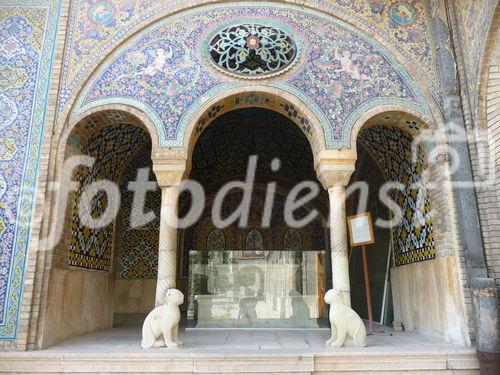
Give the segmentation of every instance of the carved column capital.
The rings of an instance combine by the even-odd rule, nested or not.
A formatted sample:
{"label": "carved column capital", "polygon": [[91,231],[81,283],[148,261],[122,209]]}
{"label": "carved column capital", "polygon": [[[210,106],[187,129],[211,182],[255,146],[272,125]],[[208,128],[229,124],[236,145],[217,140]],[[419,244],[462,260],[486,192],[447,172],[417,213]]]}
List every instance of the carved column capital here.
{"label": "carved column capital", "polygon": [[157,180],[159,186],[162,187],[166,187],[170,186],[179,185],[183,178],[184,172],[185,171],[160,171],[154,170]]}
{"label": "carved column capital", "polygon": [[161,188],[171,186],[179,185],[184,178],[185,178],[187,174],[186,165],[186,159],[171,160],[173,159],[165,160],[158,160],[153,159],[153,170],[156,176],[158,184]]}
{"label": "carved column capital", "polygon": [[314,164],[318,179],[326,190],[335,186],[347,186],[351,176],[355,168],[354,168],[357,157],[357,153],[355,149],[349,149],[336,149],[322,150],[317,154],[315,156],[315,162]]}
{"label": "carved column capital", "polygon": [[351,176],[355,169],[354,163],[342,163],[342,164],[335,162],[334,163],[328,162],[321,162],[317,165],[316,170],[318,179],[326,190],[333,187],[340,186],[344,187],[348,185]]}

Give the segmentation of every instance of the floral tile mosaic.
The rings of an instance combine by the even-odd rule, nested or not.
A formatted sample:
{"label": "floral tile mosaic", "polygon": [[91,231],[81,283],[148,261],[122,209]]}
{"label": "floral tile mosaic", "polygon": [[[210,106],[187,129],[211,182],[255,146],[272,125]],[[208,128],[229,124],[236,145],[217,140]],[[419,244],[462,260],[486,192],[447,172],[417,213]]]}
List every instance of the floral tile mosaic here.
{"label": "floral tile mosaic", "polygon": [[17,323],[19,319],[24,271],[33,210],[34,194],[37,184],[40,147],[46,116],[47,100],[55,39],[58,25],[59,9],[59,1],[53,0],[21,1],[3,0],[0,5],[0,339],[15,339],[17,332]]}
{"label": "floral tile mosaic", "polygon": [[[136,31],[151,20],[167,12],[172,5],[168,2],[149,0],[141,1],[119,0],[77,0],[72,3],[69,25],[68,44],[64,58],[64,67],[59,104],[60,112],[64,109],[78,84],[86,74],[89,74],[93,63],[135,30]],[[311,5],[321,7],[349,21],[354,20],[366,26],[374,34],[390,43],[406,58],[431,77],[431,90],[437,95],[439,85],[437,79],[429,5],[428,1],[412,0],[403,1],[395,0],[311,0]],[[269,2],[258,4],[263,8],[270,8],[276,3]],[[241,2],[241,8],[251,8],[255,3]],[[225,3],[224,8],[229,8]],[[292,8],[291,4],[286,7]]]}
{"label": "floral tile mosaic", "polygon": [[[458,23],[465,60],[466,70],[467,82],[471,96],[475,99],[478,82],[479,69],[481,65],[482,59],[490,24],[495,12],[495,8],[497,4],[497,0],[483,0],[479,1],[473,0],[465,0],[456,4]],[[485,37],[477,37],[479,35]]]}
{"label": "floral tile mosaic", "polygon": [[429,115],[429,110],[422,96],[407,73],[379,43],[339,20],[299,8],[279,6],[260,7],[237,5],[230,7],[213,6],[202,10],[195,10],[163,20],[142,32],[109,63],[97,80],[87,90],[78,106],[80,112],[97,105],[109,103],[126,103],[145,109],[155,123],[160,137],[160,145],[164,147],[180,147],[183,143],[185,129],[192,116],[210,97],[229,88],[243,85],[242,81],[220,73],[209,64],[206,51],[211,34],[224,25],[245,22],[266,23],[285,30],[302,46],[304,57],[291,71],[275,82],[268,83],[289,92],[298,97],[316,113],[324,129],[327,147],[332,148],[349,146],[351,128],[359,116],[371,107],[380,104],[398,104]]}

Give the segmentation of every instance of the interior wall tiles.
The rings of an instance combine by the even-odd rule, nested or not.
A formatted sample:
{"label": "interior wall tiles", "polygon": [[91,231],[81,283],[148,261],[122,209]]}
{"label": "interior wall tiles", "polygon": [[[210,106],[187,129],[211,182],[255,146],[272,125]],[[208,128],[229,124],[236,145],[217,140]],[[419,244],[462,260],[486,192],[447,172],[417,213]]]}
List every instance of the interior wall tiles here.
{"label": "interior wall tiles", "polygon": [[383,126],[375,126],[363,130],[359,136],[359,140],[366,149],[372,154],[384,173],[388,181],[401,183],[406,187],[403,191],[392,189],[392,198],[402,210],[402,218],[400,223],[393,228],[393,241],[395,261],[397,266],[435,258],[435,249],[430,205],[428,192],[420,196],[416,188],[421,182],[421,174],[425,166],[425,152],[419,148],[415,162],[412,157],[412,137],[404,131],[398,128]]}
{"label": "interior wall tiles", "polygon": [[126,231],[123,235],[120,250],[120,260],[119,279],[157,279],[158,255],[159,230],[152,228],[144,228]]}
{"label": "interior wall tiles", "polygon": [[457,11],[458,25],[466,69],[467,83],[470,95],[474,104],[477,97],[476,92],[478,84],[478,80],[479,70],[481,66],[486,44],[488,32],[494,15],[498,0],[465,0],[458,2],[454,2]]}
{"label": "interior wall tiles", "polygon": [[[284,219],[283,215],[286,196],[277,195],[273,207],[273,213],[269,228],[261,227],[262,216],[265,200],[265,186],[257,186],[252,195],[249,213],[249,225],[245,228],[241,228],[235,223],[221,230],[225,238],[225,249],[230,250],[249,249],[246,241],[249,232],[254,229],[259,231],[264,250],[285,250],[284,239],[286,233],[289,228]],[[210,203],[206,205],[200,218],[195,225],[185,230],[184,251],[207,249],[207,240],[215,227],[212,221],[211,213],[213,196],[209,198]],[[305,227],[298,229],[305,249],[310,250],[325,250],[324,228],[319,216]],[[239,191],[226,195],[222,209],[222,216],[227,218],[241,203],[242,195]],[[295,211],[296,219],[304,218],[314,207],[302,207]]]}
{"label": "interior wall tiles", "polygon": [[34,195],[37,185],[40,150],[46,115],[48,93],[60,8],[59,0],[21,1],[3,0],[0,4],[0,339],[16,339],[17,327],[21,305],[21,297],[27,249],[29,244],[30,226],[33,215]]}
{"label": "interior wall tiles", "polygon": [[109,103],[126,103],[143,108],[156,123],[160,139],[160,147],[182,147],[184,132],[191,117],[213,96],[230,88],[243,85],[242,81],[223,74],[212,68],[205,53],[207,33],[226,24],[256,21],[287,29],[298,43],[303,43],[304,56],[301,64],[296,64],[291,71],[276,83],[269,83],[293,94],[315,110],[324,129],[327,147],[332,148],[350,146],[350,130],[358,117],[371,107],[381,104],[401,105],[429,115],[429,109],[422,95],[408,74],[385,49],[381,44],[348,24],[316,12],[291,6],[271,5],[264,7],[252,3],[245,4],[239,3],[229,7],[217,5],[186,12],[159,22],[141,32],[111,61],[106,64],[97,80],[86,89],[77,106],[80,113],[94,106]]}
{"label": "interior wall tiles", "polygon": [[[76,0],[72,4],[70,18],[58,107],[60,113],[66,106],[77,85],[101,56],[122,42],[124,37],[139,29],[162,13],[167,13],[171,6],[170,2],[149,0],[141,1],[117,0]],[[355,20],[369,28],[371,32],[384,39],[411,61],[429,78],[432,90],[436,93],[438,88],[433,42],[428,1],[414,0],[399,1],[395,0],[314,0],[307,2],[312,6],[320,7],[346,20]],[[275,3],[258,3],[261,8],[271,8]],[[255,3],[243,3],[239,4],[243,8],[255,7]],[[225,9],[235,4],[224,4]]]}
{"label": "interior wall tiles", "polygon": [[[122,124],[104,127],[96,133],[81,151],[83,155],[87,155],[96,159],[92,168],[80,167],[74,179],[81,184],[74,199],[71,227],[71,233],[68,251],[69,265],[103,271],[111,271],[112,257],[113,222],[103,228],[91,228],[86,226],[81,222],[79,212],[80,199],[85,188],[96,181],[106,179],[120,184],[128,160],[149,141],[149,136],[145,131],[132,125]],[[95,218],[100,217],[108,205],[108,196],[101,190],[91,202],[91,215]]]}
{"label": "interior wall tiles", "polygon": [[215,251],[226,250],[226,239],[224,233],[221,229],[213,229],[208,235],[207,237],[206,248],[207,251]]}
{"label": "interior wall tiles", "polygon": [[122,237],[117,248],[119,261],[117,278],[124,279],[156,279],[157,275],[159,232],[159,222],[161,202],[161,191],[158,187],[156,190],[147,192],[145,203],[144,212],[148,212],[152,211],[155,215],[155,219],[139,227],[133,227],[131,224],[131,217],[133,201],[133,192],[127,189],[129,182],[136,180],[138,168],[149,168],[150,173],[149,180],[154,181],[154,173],[152,172],[151,145],[135,156],[133,161],[127,165],[121,186],[122,205],[121,206],[121,215]]}

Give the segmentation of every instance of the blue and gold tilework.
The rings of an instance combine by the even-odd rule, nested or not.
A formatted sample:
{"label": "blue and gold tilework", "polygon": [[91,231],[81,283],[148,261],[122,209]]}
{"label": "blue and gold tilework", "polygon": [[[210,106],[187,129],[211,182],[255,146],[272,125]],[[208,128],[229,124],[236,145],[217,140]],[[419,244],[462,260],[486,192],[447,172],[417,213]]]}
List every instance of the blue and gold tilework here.
{"label": "blue and gold tilework", "polygon": [[387,181],[400,182],[406,187],[403,191],[392,190],[392,198],[402,210],[402,220],[400,224],[393,228],[393,242],[395,262],[397,266],[435,258],[435,250],[432,220],[430,216],[431,209],[428,195],[425,191],[423,198],[419,196],[418,190],[411,186],[418,186],[421,180],[421,174],[425,164],[425,152],[419,148],[415,163],[412,159],[412,137],[406,132],[400,128],[384,126],[373,126],[362,131],[359,136],[359,142],[369,151],[384,173]]}

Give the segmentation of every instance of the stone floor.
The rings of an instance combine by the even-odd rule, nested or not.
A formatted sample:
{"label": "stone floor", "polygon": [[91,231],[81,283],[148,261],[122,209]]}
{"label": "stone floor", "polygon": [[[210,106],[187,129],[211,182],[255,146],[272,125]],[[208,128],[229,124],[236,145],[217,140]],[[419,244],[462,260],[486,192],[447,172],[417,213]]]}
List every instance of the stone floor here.
{"label": "stone floor", "polygon": [[[378,351],[395,351],[408,350],[418,352],[426,351],[431,347],[433,352],[440,351],[459,350],[464,348],[457,345],[445,344],[436,339],[407,332],[395,333],[389,328],[377,327],[374,335],[368,336],[367,348],[328,348],[325,344],[331,333],[328,329],[281,330],[229,329],[187,329],[180,327],[179,338],[183,343],[183,349],[151,349],[152,351],[185,352],[193,353],[210,352],[274,351],[281,352],[321,352],[344,351],[355,352]],[[98,352],[110,350],[124,352],[143,352],[140,345],[141,337],[141,326],[135,322],[120,323],[111,330],[102,331],[85,335],[76,339],[68,340],[46,350],[48,352],[73,353]]]}
{"label": "stone floor", "polygon": [[227,330],[181,329],[179,335],[184,344],[182,349],[159,349],[141,350],[141,325],[137,322],[124,322],[109,330],[93,333],[61,343],[46,350],[27,352],[0,352],[0,374],[54,373],[145,374],[312,374],[320,375],[341,374],[421,374],[445,375],[456,374],[467,375],[478,374],[478,363],[474,349],[444,343],[432,338],[407,332],[397,333],[378,327],[375,334],[368,337],[368,345],[364,348],[328,348],[325,343],[329,336],[329,329],[307,330]]}

